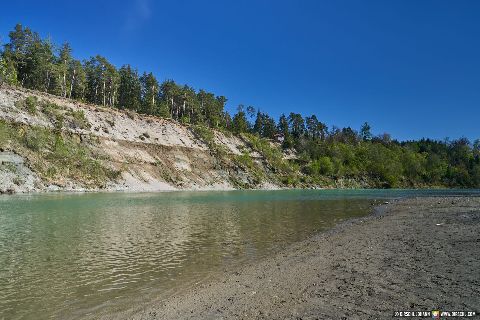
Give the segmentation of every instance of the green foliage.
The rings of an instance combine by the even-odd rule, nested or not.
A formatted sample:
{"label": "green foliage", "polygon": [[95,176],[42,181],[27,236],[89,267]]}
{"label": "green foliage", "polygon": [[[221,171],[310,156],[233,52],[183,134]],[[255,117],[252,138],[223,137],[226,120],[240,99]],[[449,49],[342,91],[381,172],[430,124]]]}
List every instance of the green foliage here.
{"label": "green foliage", "polygon": [[29,149],[36,152],[41,151],[46,148],[46,147],[50,141],[49,140],[50,136],[47,130],[38,127],[34,127],[26,131],[23,137],[23,144]]}
{"label": "green foliage", "polygon": [[206,143],[208,144],[206,145],[210,145],[214,143],[214,134],[212,130],[207,127],[201,125],[197,125],[192,127],[194,134]]}
{"label": "green foliage", "polygon": [[362,126],[360,130],[360,137],[365,141],[372,140],[371,127],[366,121]]}
{"label": "green foliage", "polygon": [[75,128],[86,129],[90,128],[90,124],[87,119],[83,110],[72,110],[67,113],[67,115],[71,117],[71,121],[73,125]]}
{"label": "green foliage", "polygon": [[223,146],[219,145],[215,142],[215,136],[213,130],[205,126],[200,125],[196,125],[192,127],[192,131],[196,136],[198,138],[207,144],[207,145],[212,153],[219,157],[217,160],[219,160],[226,155],[227,151]]}
{"label": "green foliage", "polygon": [[0,57],[0,84],[5,83],[11,85],[18,85],[17,72],[17,71],[13,64],[11,60],[10,61],[2,57]]}
{"label": "green foliage", "polygon": [[252,134],[244,133],[246,134],[242,134],[243,138],[253,150],[259,152],[264,158],[272,171],[277,172],[281,174],[291,174],[295,173],[294,167],[286,160],[283,159],[283,154],[281,150],[277,147],[272,145],[269,140],[262,138]]}
{"label": "green foliage", "polygon": [[35,115],[37,112],[38,99],[34,96],[28,96],[28,97],[22,100],[19,100],[15,102],[15,106],[18,108],[26,110],[29,113],[33,115]]}
{"label": "green foliage", "polygon": [[4,120],[0,119],[0,148],[5,148],[9,142],[11,136],[14,135],[11,131],[12,131],[11,126],[8,125]]}
{"label": "green foliage", "polygon": [[33,127],[8,124],[4,121],[0,121],[0,145],[4,145],[8,140],[17,149],[25,148],[32,154],[29,157],[32,167],[41,175],[50,180],[62,180],[65,178],[69,178],[75,181],[82,182],[89,187],[103,187],[107,181],[118,178],[120,172],[103,166],[99,160],[94,158],[93,153],[83,144],[79,140],[75,135],[64,135],[47,128],[31,126]]}
{"label": "green foliage", "polygon": [[233,120],[232,131],[237,134],[245,133],[249,131],[249,126],[248,122],[246,118],[245,112],[241,111],[240,111],[234,116]]}
{"label": "green foliage", "polygon": [[245,152],[243,152],[242,155],[236,155],[235,159],[238,165],[246,169],[251,169],[255,168],[255,165],[253,160],[249,153]]}
{"label": "green foliage", "polygon": [[[254,185],[258,185],[262,182],[265,177],[265,175],[263,171],[255,162],[252,158],[251,155],[246,152],[245,152],[241,154],[243,155],[235,155],[234,158],[234,163],[239,167],[252,174],[253,178],[252,184]],[[241,187],[246,188],[250,186],[244,185]]]}
{"label": "green foliage", "polygon": [[[251,106],[245,109],[241,104],[233,118],[225,111],[226,97],[167,80],[160,84],[152,73],[145,72],[140,76],[137,70],[129,65],[125,65],[118,69],[104,57],[97,55],[82,62],[73,58],[69,43],[57,46],[30,29],[19,24],[9,33],[10,41],[4,47],[0,59],[0,83],[7,83],[108,107],[126,109],[128,117],[135,119],[135,112],[171,118],[186,124],[192,124],[192,131],[205,143],[220,162],[226,162],[227,150],[216,144],[212,128],[225,132],[230,131],[243,137],[255,151],[260,153],[271,171],[279,175],[286,185],[297,186],[303,183],[342,180],[364,181],[371,187],[419,187],[423,186],[480,187],[480,141],[472,143],[465,139],[443,142],[429,140],[411,141],[400,143],[392,139],[388,132],[378,136],[372,136],[371,127],[366,121],[358,132],[351,128],[329,128],[314,115],[306,117],[293,112],[286,116],[282,114],[277,125],[272,117]],[[13,141],[33,152],[41,153],[46,152],[61,165],[70,165],[61,162],[60,157],[72,162],[76,156],[84,167],[102,176],[101,166],[96,162],[90,162],[88,151],[77,153],[78,145],[63,137],[64,141],[57,141],[65,125],[75,128],[88,128],[89,124],[83,112],[65,110],[53,104],[38,101],[32,96],[16,104],[33,115],[42,110],[54,125],[56,130],[47,134],[39,129],[28,129],[23,134],[11,133],[19,129],[0,123],[0,146],[4,146]],[[281,140],[283,149],[295,149],[301,156],[295,160],[284,161],[282,151],[264,138]],[[243,154],[233,161],[255,173],[258,166]],[[49,167],[43,171],[52,176],[58,175],[65,167]],[[53,134],[57,136],[55,144],[49,137]]]}
{"label": "green foliage", "polygon": [[36,114],[37,111],[36,106],[38,102],[36,97],[34,96],[28,96],[25,101],[25,105],[27,109],[30,114]]}
{"label": "green foliage", "polygon": [[332,161],[329,157],[322,157],[317,160],[312,161],[308,166],[308,172],[309,174],[320,175],[326,175],[328,176],[333,174],[334,172],[334,165]]}
{"label": "green foliage", "polygon": [[118,101],[119,107],[123,109],[127,109],[135,111],[140,111],[141,105],[142,86],[139,78],[137,70],[132,68],[130,65],[122,66],[122,67],[119,71],[120,78],[119,89],[119,96]]}

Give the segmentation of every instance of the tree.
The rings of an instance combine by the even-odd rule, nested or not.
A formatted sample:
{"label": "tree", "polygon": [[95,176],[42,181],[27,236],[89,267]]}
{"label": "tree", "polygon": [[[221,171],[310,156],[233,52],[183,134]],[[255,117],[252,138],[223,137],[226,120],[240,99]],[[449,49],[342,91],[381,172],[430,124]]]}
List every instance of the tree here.
{"label": "tree", "polygon": [[200,90],[198,97],[205,119],[206,124],[213,128],[224,127],[225,124],[223,123],[224,119],[223,114],[224,107],[227,100],[225,96],[216,96],[212,93],[209,93],[203,90]]}
{"label": "tree", "polygon": [[[283,148],[295,148],[299,156],[294,166],[311,175],[326,175],[333,179],[341,178],[356,179],[367,182],[373,187],[413,187],[425,185],[480,188],[480,139],[472,143],[467,139],[438,141],[429,139],[399,142],[385,134],[373,137],[370,126],[366,121],[357,132],[348,126],[342,129],[335,126],[330,130],[313,115],[303,119],[302,115],[293,112],[287,117],[282,113],[277,125],[272,117],[252,107],[239,106],[233,118],[225,111],[226,97],[203,90],[197,90],[187,85],[180,85],[169,79],[160,85],[153,74],[145,71],[140,78],[138,72],[128,64],[118,69],[104,57],[96,55],[81,63],[73,57],[71,46],[67,42],[58,47],[48,39],[44,39],[27,27],[17,24],[9,34],[10,40],[0,53],[0,83],[6,83],[105,106],[134,110],[139,112],[173,118],[184,123],[200,124],[214,128],[224,128],[238,134],[254,131],[258,136],[257,141],[265,143],[261,138],[274,139],[278,133],[283,137]],[[282,161],[278,161],[278,166],[283,167]]]}
{"label": "tree", "polygon": [[234,133],[238,134],[246,132],[249,130],[249,127],[245,112],[244,113],[243,108],[239,108],[239,110],[234,116],[232,122],[232,128]]}
{"label": "tree", "polygon": [[476,139],[473,144],[473,149],[472,147],[474,157],[479,164],[480,164],[480,139]]}
{"label": "tree", "polygon": [[185,85],[180,89],[181,101],[181,113],[180,117],[182,122],[197,123],[204,123],[204,117],[201,110],[197,95],[194,88]]}
{"label": "tree", "polygon": [[247,113],[251,120],[252,118],[253,120],[253,118],[255,115],[255,107],[251,106],[248,106],[247,109]]}
{"label": "tree", "polygon": [[307,134],[310,138],[315,139],[319,139],[324,140],[325,138],[327,127],[324,123],[320,122],[315,115],[311,115],[310,117],[306,117],[305,119]]}
{"label": "tree", "polygon": [[69,67],[69,75],[70,81],[69,79],[70,88],[68,92],[68,97],[82,101],[85,100],[85,93],[87,86],[87,78],[85,70],[80,61],[76,60],[72,60]]}
{"label": "tree", "polygon": [[10,63],[5,59],[2,57],[0,57],[0,84],[5,83],[11,85],[17,85],[18,83],[16,70],[12,63]]}
{"label": "tree", "polygon": [[305,123],[303,117],[299,114],[291,112],[288,118],[288,120],[290,127],[290,131],[292,135],[295,139],[297,139],[304,135],[305,131]]}
{"label": "tree", "polygon": [[259,109],[257,112],[257,116],[254,124],[253,131],[255,133],[262,135],[263,123],[263,114],[262,114]]}
{"label": "tree", "polygon": [[233,121],[230,114],[227,112],[224,113],[225,128],[228,130],[233,132]]}
{"label": "tree", "polygon": [[363,141],[368,141],[372,139],[371,128],[371,127],[366,121],[362,126],[360,130],[360,137],[361,137]]}
{"label": "tree", "polygon": [[160,88],[158,82],[155,77],[152,73],[148,73],[148,74],[144,72],[140,79],[141,87],[142,106],[141,111],[146,114],[153,115],[158,115],[158,97]]}
{"label": "tree", "polygon": [[211,123],[214,124],[214,127],[225,127],[224,119],[223,115],[226,102],[227,102],[227,98],[224,96],[217,96],[215,100],[215,106],[214,111],[212,114]]}
{"label": "tree", "polygon": [[341,132],[341,141],[344,143],[353,144],[357,143],[358,139],[358,136],[356,131],[355,131],[350,127],[345,127],[347,128],[343,128]]}
{"label": "tree", "polygon": [[263,114],[263,123],[262,136],[266,138],[273,139],[275,136],[277,132],[276,127],[275,120],[267,114]]}
{"label": "tree", "polygon": [[71,55],[72,49],[68,43],[64,43],[60,49],[59,56],[57,63],[57,68],[59,76],[61,76],[61,80],[59,81],[61,85],[61,94],[65,99],[69,93],[71,86],[72,77],[68,77],[69,72],[72,61],[72,57]]}
{"label": "tree", "polygon": [[180,102],[181,91],[179,86],[172,80],[165,80],[161,85],[160,90],[160,94],[162,101],[161,103],[168,112],[170,116],[174,119],[179,119],[181,100]]}
{"label": "tree", "polygon": [[253,132],[261,136],[262,137],[273,139],[274,138],[276,133],[277,133],[276,127],[275,120],[267,114],[262,112],[258,111],[255,123],[254,122]]}
{"label": "tree", "polygon": [[293,140],[290,134],[289,125],[287,117],[283,114],[279,117],[279,122],[277,127],[278,131],[283,137],[283,142],[282,144],[283,148],[291,148],[293,145]]}
{"label": "tree", "polygon": [[87,101],[91,103],[97,104],[101,104],[102,99],[101,98],[102,74],[102,67],[100,62],[98,58],[100,56],[95,56],[97,57],[92,57],[88,60],[84,62],[84,67],[86,78],[86,91],[85,96]]}
{"label": "tree", "polygon": [[287,118],[284,114],[282,114],[279,119],[278,127],[278,131],[285,137],[285,136],[289,135],[289,126]]}
{"label": "tree", "polygon": [[37,33],[33,33],[31,41],[29,43],[25,57],[24,66],[23,82],[26,87],[40,91],[56,93],[56,85],[58,84],[56,76],[55,59],[56,61],[53,51],[53,44],[48,40],[43,42]]}
{"label": "tree", "polygon": [[12,63],[17,73],[17,78],[20,82],[21,87],[22,85],[23,87],[28,76],[27,67],[27,63],[26,58],[28,49],[32,44],[34,36],[33,32],[28,28],[23,28],[21,24],[17,24],[14,29],[14,30],[9,33],[10,42],[5,45],[5,50],[3,56],[7,61]]}
{"label": "tree", "polygon": [[127,109],[135,111],[139,111],[141,104],[141,85],[137,70],[132,69],[130,65],[125,65],[120,68],[119,73],[120,78],[119,91],[118,104],[121,109]]}

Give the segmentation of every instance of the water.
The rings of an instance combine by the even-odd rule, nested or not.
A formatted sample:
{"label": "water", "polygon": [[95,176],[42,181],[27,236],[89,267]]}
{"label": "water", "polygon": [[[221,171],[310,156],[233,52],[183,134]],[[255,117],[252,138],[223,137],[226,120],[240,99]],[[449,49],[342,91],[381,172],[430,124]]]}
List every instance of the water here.
{"label": "water", "polygon": [[22,196],[0,196],[0,319],[82,319],[94,314],[110,312],[141,305],[191,286],[231,266],[259,259],[290,243],[304,239],[315,232],[327,229],[343,220],[368,214],[373,199],[387,199],[412,195],[479,194],[479,191],[444,191],[386,190],[329,191],[297,190],[291,191],[180,192],[153,194],[57,194]]}

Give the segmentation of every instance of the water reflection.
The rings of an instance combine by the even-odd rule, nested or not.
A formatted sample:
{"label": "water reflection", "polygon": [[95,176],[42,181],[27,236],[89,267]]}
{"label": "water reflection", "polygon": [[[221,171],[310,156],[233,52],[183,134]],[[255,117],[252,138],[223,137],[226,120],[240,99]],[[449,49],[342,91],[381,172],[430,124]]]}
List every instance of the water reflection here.
{"label": "water reflection", "polygon": [[81,319],[90,314],[137,305],[192,284],[232,264],[255,260],[286,244],[303,239],[317,230],[326,229],[346,218],[367,214],[373,198],[400,196],[404,193],[366,192],[352,192],[286,191],[258,192],[223,192],[147,194],[115,194],[51,195],[0,197],[0,318],[13,319],[64,318]]}

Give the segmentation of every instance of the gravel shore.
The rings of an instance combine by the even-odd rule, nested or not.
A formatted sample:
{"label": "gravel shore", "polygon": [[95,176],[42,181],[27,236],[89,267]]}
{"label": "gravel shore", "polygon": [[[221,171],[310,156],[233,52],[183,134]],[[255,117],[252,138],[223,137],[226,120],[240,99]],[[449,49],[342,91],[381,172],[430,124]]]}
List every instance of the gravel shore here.
{"label": "gravel shore", "polygon": [[391,319],[395,310],[470,310],[479,311],[480,301],[480,198],[470,197],[432,197],[399,200],[377,207],[374,214],[365,218],[348,221],[331,230],[291,246],[274,256],[238,270],[229,271],[222,279],[193,288],[187,292],[156,303],[146,309],[111,315],[105,319],[347,319]]}

